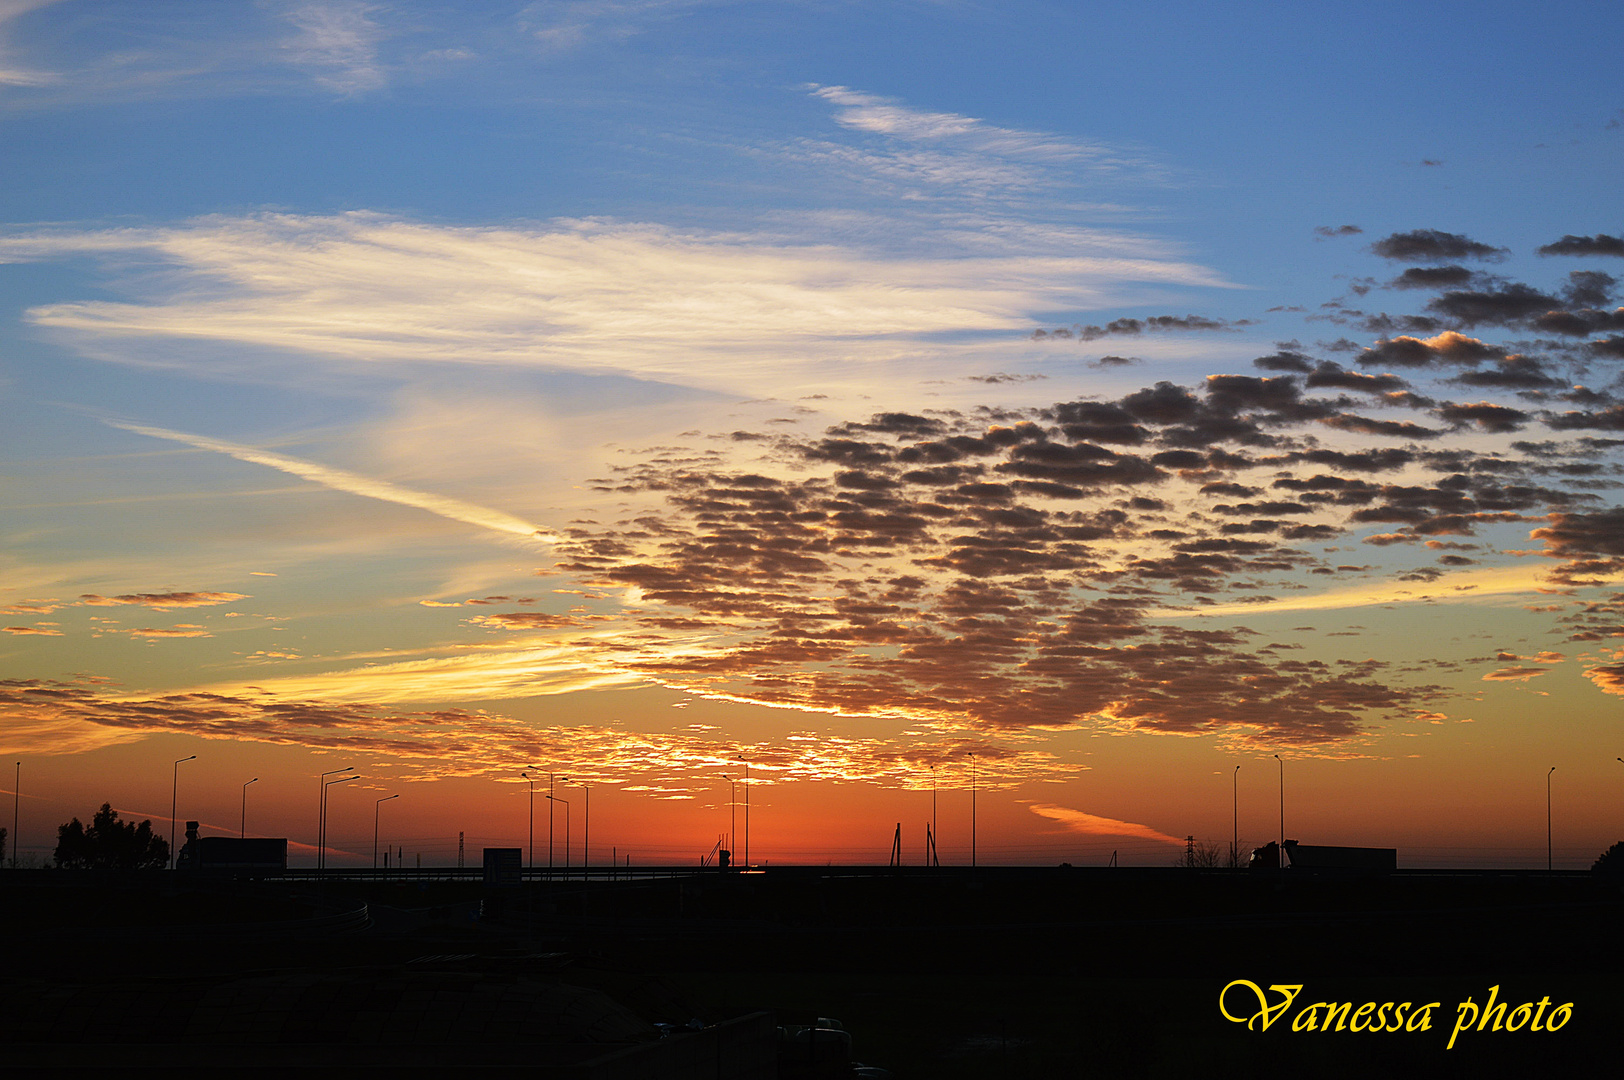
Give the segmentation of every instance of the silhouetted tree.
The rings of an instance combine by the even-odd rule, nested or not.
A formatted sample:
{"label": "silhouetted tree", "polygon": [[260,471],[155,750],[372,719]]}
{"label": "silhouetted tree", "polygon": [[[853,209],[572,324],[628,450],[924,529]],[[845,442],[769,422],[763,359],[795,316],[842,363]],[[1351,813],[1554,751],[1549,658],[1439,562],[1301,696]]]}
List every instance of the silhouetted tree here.
{"label": "silhouetted tree", "polygon": [[1614,877],[1624,876],[1624,840],[1613,845],[1601,854],[1593,865],[1592,871],[1598,874]]}
{"label": "silhouetted tree", "polygon": [[144,820],[138,825],[132,822],[123,822],[109,804],[105,803],[94,815],[88,829],[76,818],[59,827],[54,859],[58,867],[72,869],[162,869],[168,864],[169,844],[161,837],[153,835],[150,820]]}

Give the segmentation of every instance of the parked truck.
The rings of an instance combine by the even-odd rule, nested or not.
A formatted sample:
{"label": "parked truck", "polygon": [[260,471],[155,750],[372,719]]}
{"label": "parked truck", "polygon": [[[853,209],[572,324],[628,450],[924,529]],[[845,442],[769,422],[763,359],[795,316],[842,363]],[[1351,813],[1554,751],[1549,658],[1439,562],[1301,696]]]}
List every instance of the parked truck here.
{"label": "parked truck", "polygon": [[203,837],[198,836],[198,822],[187,823],[186,842],[178,853],[176,869],[205,871],[220,874],[256,876],[277,875],[286,872],[288,840],[284,838],[235,838],[219,836]]}
{"label": "parked truck", "polygon": [[[1386,848],[1303,845],[1295,840],[1287,839],[1282,847],[1291,870],[1300,873],[1347,876],[1358,876],[1388,874],[1396,871],[1396,848]],[[1270,871],[1282,869],[1281,845],[1272,842],[1253,851],[1249,865],[1251,870]]]}

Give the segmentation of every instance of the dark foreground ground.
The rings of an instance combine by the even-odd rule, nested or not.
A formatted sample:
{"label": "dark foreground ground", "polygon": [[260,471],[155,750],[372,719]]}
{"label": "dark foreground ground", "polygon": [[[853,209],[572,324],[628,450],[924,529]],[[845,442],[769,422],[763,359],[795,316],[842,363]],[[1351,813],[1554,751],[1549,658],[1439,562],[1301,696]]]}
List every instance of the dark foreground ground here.
{"label": "dark foreground ground", "polygon": [[[758,1078],[852,1075],[844,1055],[907,1077],[1306,1077],[1612,1075],[1624,1018],[1624,890],[1588,875],[1406,873],[1366,880],[1170,870],[968,869],[911,870],[817,867],[758,873],[531,884],[493,890],[471,881],[218,881],[167,873],[20,872],[0,875],[6,962],[0,980],[0,1062],[8,1072],[73,1068],[100,1075],[143,1067],[180,1075],[269,1074],[324,1065],[362,1074],[454,1075],[464,1070],[544,1077]],[[1271,1006],[1300,984],[1296,998],[1268,1025],[1230,1022],[1219,1010],[1220,992],[1239,979],[1255,984]],[[1304,1030],[1306,1005],[1345,1002],[1342,1030]],[[1504,1009],[1454,1036],[1464,1001],[1481,1010],[1493,989]],[[1238,983],[1223,1003],[1246,1020],[1261,1008],[1255,991]],[[838,1020],[847,1035],[825,1029],[786,1040],[780,1028],[818,1027],[818,1017]],[[1393,1023],[1396,1005],[1408,1002],[1408,1029]]]}

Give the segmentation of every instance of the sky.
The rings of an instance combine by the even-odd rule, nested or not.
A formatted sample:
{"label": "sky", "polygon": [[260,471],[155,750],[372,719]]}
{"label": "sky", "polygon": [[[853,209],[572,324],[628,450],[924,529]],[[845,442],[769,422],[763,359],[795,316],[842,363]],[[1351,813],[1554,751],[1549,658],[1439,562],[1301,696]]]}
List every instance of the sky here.
{"label": "sky", "polygon": [[322,774],[359,776],[329,788],[328,865],[371,866],[377,844],[430,865],[513,845],[535,860],[694,864],[721,844],[756,862],[882,862],[900,829],[904,861],[970,862],[1170,865],[1194,842],[1247,849],[1274,839],[1398,848],[1400,866],[1584,867],[1624,833],[1624,204],[1624,96],[1615,55],[1624,12],[1606,3],[1253,4],[776,0],[559,0],[539,3],[0,0],[0,734],[24,864],[49,859],[58,825],[109,802],[128,820],[200,820],[204,835],[288,836],[294,865],[314,861]]}

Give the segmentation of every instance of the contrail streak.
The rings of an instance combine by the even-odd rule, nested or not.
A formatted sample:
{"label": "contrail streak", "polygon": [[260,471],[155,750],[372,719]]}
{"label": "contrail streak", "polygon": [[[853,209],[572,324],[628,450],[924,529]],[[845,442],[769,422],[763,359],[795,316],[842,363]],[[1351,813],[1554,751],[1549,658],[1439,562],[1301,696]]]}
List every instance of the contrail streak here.
{"label": "contrail streak", "polygon": [[389,482],[259,449],[186,433],[129,423],[106,421],[112,426],[145,436],[178,442],[200,449],[224,454],[245,462],[267,466],[338,491],[421,509],[443,517],[510,535],[546,542],[556,542],[558,535],[507,513],[448,497],[409,489]]}

